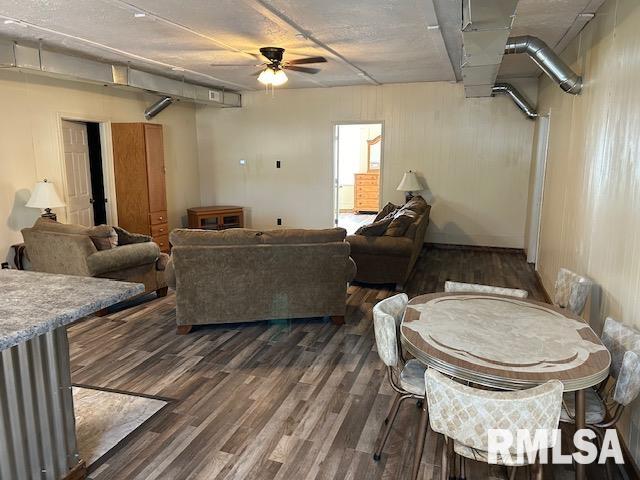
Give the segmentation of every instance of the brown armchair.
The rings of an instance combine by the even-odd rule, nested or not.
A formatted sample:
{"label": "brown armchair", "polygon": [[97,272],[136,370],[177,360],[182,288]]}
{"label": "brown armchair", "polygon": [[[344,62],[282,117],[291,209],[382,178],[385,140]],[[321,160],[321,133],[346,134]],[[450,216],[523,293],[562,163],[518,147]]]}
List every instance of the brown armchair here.
{"label": "brown armchair", "polygon": [[107,278],[145,284],[145,292],[156,291],[159,297],[167,294],[167,287],[164,271],[168,258],[166,254],[160,253],[159,247],[147,235],[131,234],[121,229],[102,226],[89,228],[79,225],[59,223],[51,220],[39,218],[33,226],[22,230],[32,270],[49,273]]}

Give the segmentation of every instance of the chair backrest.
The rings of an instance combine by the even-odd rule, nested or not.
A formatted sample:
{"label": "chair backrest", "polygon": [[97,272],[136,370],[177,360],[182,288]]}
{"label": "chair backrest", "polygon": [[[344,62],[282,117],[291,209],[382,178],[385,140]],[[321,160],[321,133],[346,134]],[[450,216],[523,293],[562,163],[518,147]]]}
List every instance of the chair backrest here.
{"label": "chair backrest", "polygon": [[[493,429],[506,429],[516,438],[518,429],[525,429],[532,433],[539,429],[545,429],[545,449],[555,446],[556,436],[554,431],[558,426],[562,403],[563,385],[558,379],[550,381],[540,386],[526,390],[507,392],[480,390],[457,383],[433,369],[428,369],[425,374],[426,390],[430,423],[433,430],[457,441],[468,447],[483,451],[488,451],[488,430]],[[515,444],[510,450],[515,455],[516,451]]]}
{"label": "chair backrest", "polygon": [[528,292],[524,290],[500,287],[478,284],[464,283],[460,282],[446,281],[444,289],[445,292],[465,292],[474,293],[476,292],[510,296],[521,298],[528,298]]}
{"label": "chair backrest", "polygon": [[555,285],[555,292],[554,303],[561,308],[566,308],[575,314],[580,315],[584,309],[587,298],[591,290],[593,283],[586,277],[577,274],[565,268],[561,268],[558,273]]}
{"label": "chair backrest", "polygon": [[385,299],[377,303],[373,308],[374,330],[378,354],[385,365],[391,367],[396,367],[399,361],[398,332],[401,321],[408,302],[408,296],[403,293]]}
{"label": "chair backrest", "polygon": [[626,406],[636,398],[640,392],[640,333],[631,328],[626,326],[612,318],[608,317],[605,322],[602,335],[602,341],[611,354],[611,362],[610,373],[616,380],[613,399],[618,403]]}

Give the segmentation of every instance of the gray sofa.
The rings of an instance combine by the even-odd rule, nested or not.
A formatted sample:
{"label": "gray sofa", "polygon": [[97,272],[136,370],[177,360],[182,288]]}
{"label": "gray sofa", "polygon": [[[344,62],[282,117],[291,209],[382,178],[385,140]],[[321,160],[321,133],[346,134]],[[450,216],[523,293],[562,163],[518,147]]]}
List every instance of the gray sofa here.
{"label": "gray sofa", "polygon": [[[385,208],[396,207],[379,213],[376,223],[381,224],[382,229],[376,232],[374,228],[370,228],[374,233],[349,235],[346,239],[351,245],[351,255],[357,266],[356,281],[374,284],[395,284],[397,290],[403,290],[423,247],[426,230],[429,223],[429,216],[431,207],[421,196],[415,196],[404,206],[397,206],[389,204]],[[412,218],[406,229],[401,235],[395,236],[389,235],[389,230],[385,231],[385,217],[388,225],[408,210]],[[366,227],[359,230],[368,230]]]}
{"label": "gray sofa", "polygon": [[133,234],[121,229],[104,225],[96,227],[85,227],[81,225],[60,223],[40,217],[33,226],[22,230],[31,269],[40,272],[105,278],[145,284],[145,292],[156,291],[159,297],[167,294],[167,286],[164,272],[169,256],[160,252],[159,247],[146,235]]}
{"label": "gray sofa", "polygon": [[188,333],[193,325],[258,321],[263,320],[331,316],[335,324],[343,323],[346,306],[347,283],[355,276],[355,265],[349,255],[349,244],[344,241],[346,232],[343,228],[323,230],[286,230],[264,231],[245,229],[233,229],[217,231],[178,229],[171,232],[172,254],[167,270],[168,284],[176,289],[176,301],[178,333]]}

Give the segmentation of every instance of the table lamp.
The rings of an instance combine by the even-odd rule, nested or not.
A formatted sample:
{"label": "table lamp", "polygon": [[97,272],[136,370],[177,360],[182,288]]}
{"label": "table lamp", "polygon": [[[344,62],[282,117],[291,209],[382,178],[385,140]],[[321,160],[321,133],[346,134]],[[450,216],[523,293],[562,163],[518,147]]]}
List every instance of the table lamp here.
{"label": "table lamp", "polygon": [[407,172],[405,172],[403,177],[400,183],[397,188],[398,191],[405,191],[405,200],[408,202],[413,196],[412,192],[417,191],[423,190],[424,188],[416,174],[410,170]]}
{"label": "table lamp", "polygon": [[65,206],[65,204],[58,195],[53,184],[45,179],[41,182],[37,182],[29,199],[26,205],[27,207],[45,209],[44,213],[42,213],[42,217],[51,219],[55,221],[57,220],[56,214],[51,211],[51,209]]}

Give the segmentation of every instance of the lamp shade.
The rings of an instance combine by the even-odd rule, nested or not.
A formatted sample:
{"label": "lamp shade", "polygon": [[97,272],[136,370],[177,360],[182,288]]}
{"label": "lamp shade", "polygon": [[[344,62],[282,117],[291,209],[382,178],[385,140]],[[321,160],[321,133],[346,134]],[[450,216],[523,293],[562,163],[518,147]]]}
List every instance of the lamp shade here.
{"label": "lamp shade", "polygon": [[41,182],[37,182],[31,195],[26,205],[28,207],[45,209],[46,208],[56,208],[65,206],[65,204],[58,195],[53,184],[45,180]]}
{"label": "lamp shade", "polygon": [[423,186],[415,173],[411,171],[407,171],[404,175],[400,183],[397,188],[397,190],[406,192],[419,191],[423,189]]}

